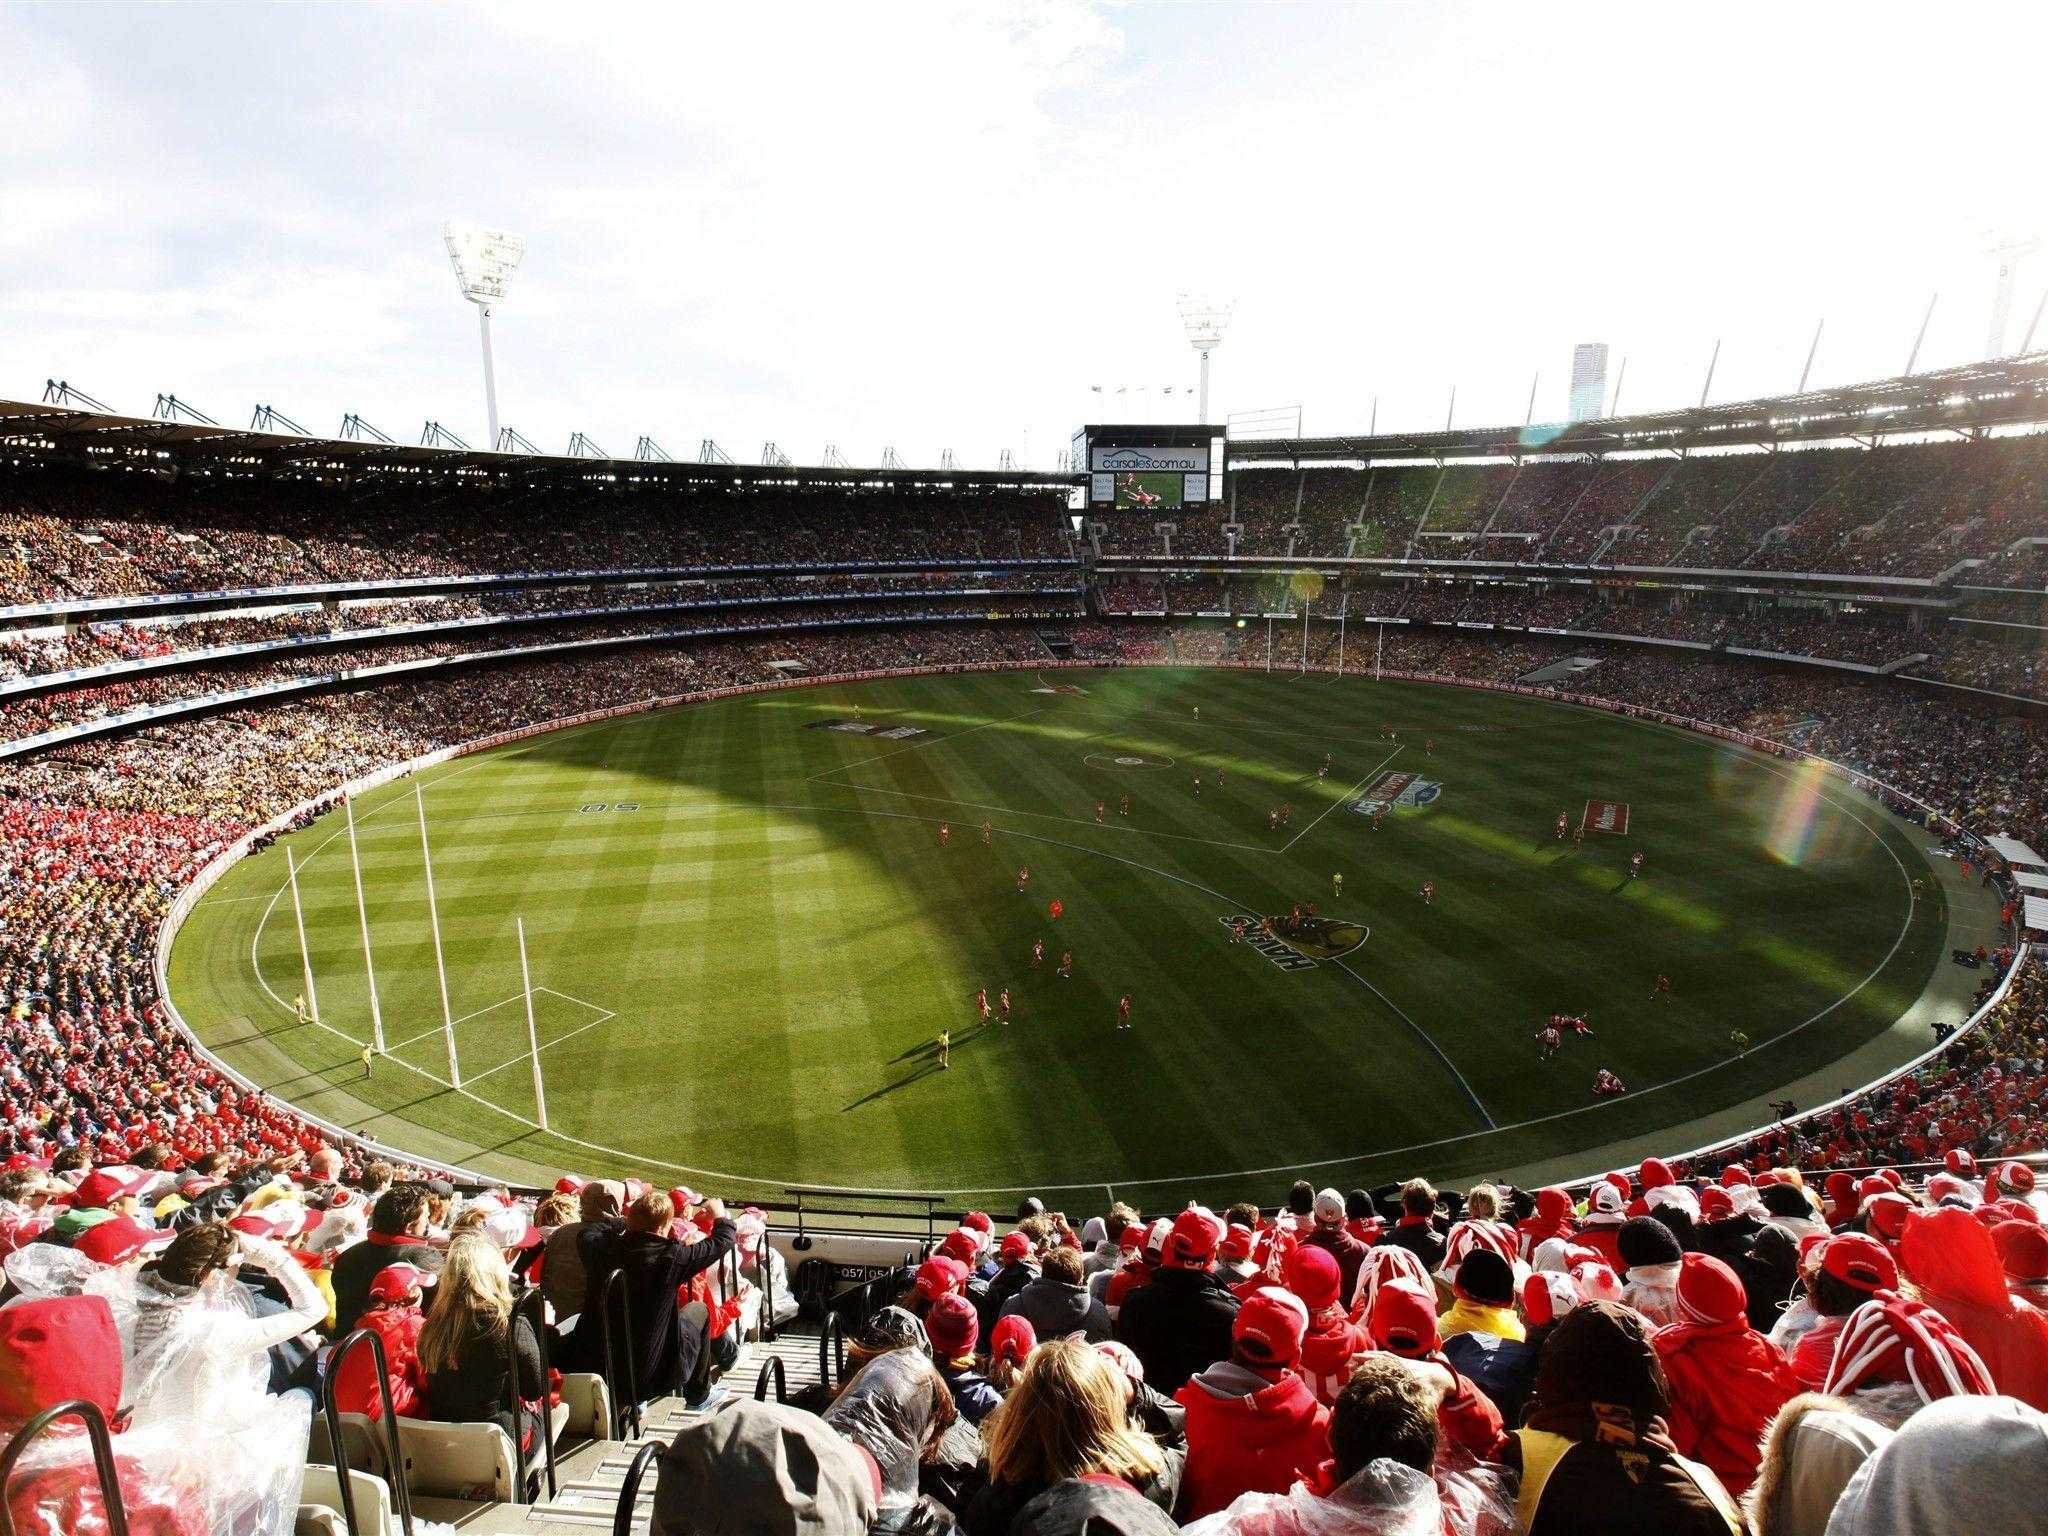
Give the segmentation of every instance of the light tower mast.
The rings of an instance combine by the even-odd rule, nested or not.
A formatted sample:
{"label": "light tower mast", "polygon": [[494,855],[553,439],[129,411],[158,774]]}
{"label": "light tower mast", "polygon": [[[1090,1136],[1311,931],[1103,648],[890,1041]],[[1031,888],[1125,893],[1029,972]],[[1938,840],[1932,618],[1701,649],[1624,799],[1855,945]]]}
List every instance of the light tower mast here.
{"label": "light tower mast", "polygon": [[2007,235],[1997,239],[1986,251],[1999,261],[1986,354],[1987,360],[2004,356],[2008,320],[2019,261],[2039,248],[2039,238]]}
{"label": "light tower mast", "polygon": [[444,226],[444,241],[464,298],[478,306],[488,426],[488,443],[494,451],[500,439],[489,321],[495,305],[503,299],[510,279],[524,257],[525,239],[499,230],[486,230],[470,222],[450,220]]}
{"label": "light tower mast", "polygon": [[1220,342],[1234,311],[1234,304],[1205,300],[1184,293],[1178,296],[1178,310],[1189,341],[1200,356],[1198,424],[1207,425],[1209,408],[1209,368],[1211,352]]}

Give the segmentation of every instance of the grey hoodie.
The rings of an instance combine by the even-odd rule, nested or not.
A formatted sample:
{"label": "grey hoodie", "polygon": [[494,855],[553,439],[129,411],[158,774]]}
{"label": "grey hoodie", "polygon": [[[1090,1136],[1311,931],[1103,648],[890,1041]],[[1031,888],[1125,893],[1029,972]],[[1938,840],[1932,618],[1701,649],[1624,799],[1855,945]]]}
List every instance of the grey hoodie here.
{"label": "grey hoodie", "polygon": [[1896,1436],[1860,1468],[1844,1491],[1827,1526],[1825,1536],[1997,1536],[2037,1529],[2048,1506],[2048,1416],[2011,1397],[1956,1396],[1935,1401],[1912,1416]]}
{"label": "grey hoodie", "polygon": [[1086,1287],[1071,1285],[1042,1273],[1032,1279],[1002,1306],[1001,1316],[1020,1315],[1029,1321],[1041,1342],[1056,1339],[1078,1332],[1091,1344],[1111,1337],[1111,1320],[1102,1302],[1094,1297]]}

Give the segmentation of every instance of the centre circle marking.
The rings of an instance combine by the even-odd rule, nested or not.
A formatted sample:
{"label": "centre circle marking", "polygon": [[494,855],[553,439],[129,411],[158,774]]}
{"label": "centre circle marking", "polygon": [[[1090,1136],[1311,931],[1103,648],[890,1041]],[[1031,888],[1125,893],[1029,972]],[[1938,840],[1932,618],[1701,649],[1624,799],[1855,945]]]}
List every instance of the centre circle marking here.
{"label": "centre circle marking", "polygon": [[1092,752],[1084,756],[1084,762],[1091,766],[1121,770],[1144,770],[1173,768],[1177,761],[1170,756],[1141,754],[1126,752],[1113,754],[1098,752]]}

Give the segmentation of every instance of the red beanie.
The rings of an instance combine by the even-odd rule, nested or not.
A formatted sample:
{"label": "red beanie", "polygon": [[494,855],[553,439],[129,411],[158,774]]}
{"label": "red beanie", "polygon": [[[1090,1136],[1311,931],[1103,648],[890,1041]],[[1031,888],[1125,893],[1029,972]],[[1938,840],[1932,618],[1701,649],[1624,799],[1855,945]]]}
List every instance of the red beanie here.
{"label": "red beanie", "polygon": [[1560,1187],[1547,1187],[1537,1192],[1536,1203],[1537,1213],[1540,1220],[1552,1224],[1564,1222],[1572,1216],[1574,1209],[1570,1195]]}
{"label": "red beanie", "polygon": [[[1260,1287],[1242,1304],[1231,1327],[1235,1354],[1245,1362],[1266,1369],[1291,1369],[1300,1359],[1309,1320],[1308,1311],[1301,1298],[1291,1292],[1273,1287]],[[1321,1252],[1313,1248],[1298,1251]]]}
{"label": "red beanie", "polygon": [[972,1303],[962,1293],[947,1293],[933,1303],[925,1318],[926,1332],[935,1357],[941,1360],[952,1360],[972,1353],[979,1334],[978,1318]]}
{"label": "red beanie", "polygon": [[1374,1301],[1369,1320],[1369,1328],[1376,1347],[1406,1358],[1421,1358],[1435,1353],[1439,1348],[1436,1311],[1432,1298],[1405,1282],[1391,1282],[1381,1287]]}
{"label": "red beanie", "polygon": [[0,1310],[0,1421],[10,1432],[48,1407],[69,1399],[82,1398],[98,1406],[111,1424],[120,1409],[123,1361],[120,1337],[107,1299],[93,1294],[24,1301]]}
{"label": "red beanie", "polygon": [[1676,1284],[1676,1311],[1679,1322],[1703,1325],[1727,1323],[1745,1316],[1747,1298],[1743,1283],[1733,1269],[1723,1261],[1710,1255],[1694,1252],[1683,1256]]}
{"label": "red beanie", "polygon": [[1286,1257],[1284,1271],[1286,1287],[1304,1303],[1310,1313],[1318,1313],[1337,1306],[1340,1291],[1341,1271],[1337,1259],[1323,1247],[1302,1244]]}

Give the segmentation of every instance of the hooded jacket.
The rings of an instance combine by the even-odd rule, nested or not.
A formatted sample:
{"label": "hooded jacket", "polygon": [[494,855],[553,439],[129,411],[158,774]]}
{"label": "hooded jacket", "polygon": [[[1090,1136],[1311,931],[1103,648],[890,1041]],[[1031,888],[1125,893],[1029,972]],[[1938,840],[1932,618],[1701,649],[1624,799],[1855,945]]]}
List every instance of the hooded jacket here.
{"label": "hooded jacket", "polygon": [[1370,1335],[1364,1327],[1353,1323],[1341,1308],[1333,1308],[1312,1315],[1296,1371],[1309,1385],[1316,1399],[1325,1406],[1332,1406],[1350,1377],[1353,1358],[1371,1350]]}
{"label": "hooded jacket", "polygon": [[999,1316],[1018,1315],[1030,1322],[1039,1340],[1059,1339],[1078,1332],[1091,1344],[1111,1337],[1111,1321],[1102,1303],[1091,1296],[1085,1285],[1071,1285],[1046,1274],[1038,1274],[1001,1305]]}
{"label": "hooded jacket", "polygon": [[1671,1403],[1668,1420],[1672,1443],[1681,1454],[1696,1458],[1714,1471],[1730,1494],[1739,1497],[1755,1479],[1761,1455],[1760,1439],[1773,1417],[1801,1388],[1786,1359],[1749,1325],[1745,1312],[1716,1322],[1683,1322],[1658,1330],[1652,1339],[1669,1381]]}
{"label": "hooded jacket", "polygon": [[1998,1390],[2040,1409],[2048,1409],[2048,1315],[2011,1296],[1994,1240],[1986,1227],[1965,1210],[1946,1208],[1909,1215],[1897,1252],[1902,1271],[1918,1289],[1921,1299],[1945,1316],[1981,1358]]}
{"label": "hooded jacket", "polygon": [[604,1286],[613,1272],[624,1271],[633,1329],[638,1389],[648,1399],[679,1389],[695,1359],[683,1359],[676,1291],[700,1272],[711,1268],[736,1246],[736,1225],[730,1218],[717,1219],[707,1240],[683,1245],[662,1233],[626,1231],[622,1221],[610,1218],[585,1225],[579,1232],[577,1248],[586,1272],[586,1299],[576,1335],[582,1337],[586,1323],[595,1322],[594,1339],[602,1336]]}
{"label": "hooded jacket", "polygon": [[1211,1271],[1161,1267],[1147,1285],[1127,1295],[1114,1325],[1114,1337],[1131,1348],[1144,1367],[1146,1382],[1170,1396],[1196,1372],[1231,1356],[1231,1327],[1241,1304]]}
{"label": "hooded jacket", "polygon": [[1328,1409],[1319,1404],[1303,1379],[1289,1370],[1270,1376],[1226,1359],[1183,1384],[1174,1396],[1186,1411],[1188,1454],[1177,1514],[1184,1523],[1224,1508],[1245,1492],[1279,1493],[1313,1474],[1328,1456]]}
{"label": "hooded jacket", "polygon": [[[360,1316],[356,1327],[376,1332],[382,1347],[394,1411],[400,1417],[425,1417],[423,1405],[424,1377],[419,1366],[417,1345],[425,1319],[419,1307],[376,1304]],[[365,1415],[374,1420],[382,1415],[382,1397],[378,1391],[372,1358],[367,1348],[359,1347],[345,1358],[334,1389],[338,1411]]]}
{"label": "hooded jacket", "polygon": [[1851,1478],[1828,1523],[1826,1536],[1984,1536],[2037,1529],[2048,1502],[2048,1418],[2014,1398],[1965,1395],[1942,1399],[1923,1408]]}
{"label": "hooded jacket", "polygon": [[1509,1458],[1521,1473],[1517,1512],[1527,1536],[1572,1536],[1597,1530],[1604,1536],[1739,1536],[1742,1526],[1738,1509],[1710,1469],[1684,1458],[1671,1442],[1667,1421],[1668,1391],[1642,1318],[1616,1303],[1589,1301],[1557,1322],[1543,1350],[1527,1424],[1511,1440]]}
{"label": "hooded jacket", "polygon": [[1815,1393],[1793,1398],[1773,1420],[1763,1445],[1760,1472],[1743,1501],[1754,1536],[1822,1536],[1843,1490],[1862,1464],[1892,1438],[1892,1431],[1835,1400]]}

